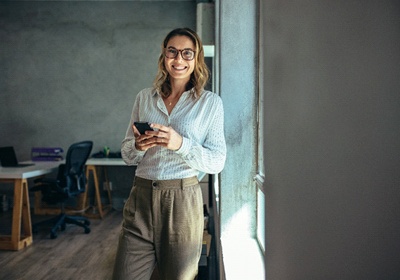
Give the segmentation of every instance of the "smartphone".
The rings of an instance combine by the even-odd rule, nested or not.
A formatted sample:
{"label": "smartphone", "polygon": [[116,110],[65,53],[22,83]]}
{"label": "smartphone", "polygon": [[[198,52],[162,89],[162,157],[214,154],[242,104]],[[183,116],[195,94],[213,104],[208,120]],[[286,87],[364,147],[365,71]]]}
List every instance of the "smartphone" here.
{"label": "smartphone", "polygon": [[153,131],[153,129],[151,128],[149,123],[147,122],[134,122],[135,127],[136,127],[140,134],[145,134],[145,131],[149,130]]}

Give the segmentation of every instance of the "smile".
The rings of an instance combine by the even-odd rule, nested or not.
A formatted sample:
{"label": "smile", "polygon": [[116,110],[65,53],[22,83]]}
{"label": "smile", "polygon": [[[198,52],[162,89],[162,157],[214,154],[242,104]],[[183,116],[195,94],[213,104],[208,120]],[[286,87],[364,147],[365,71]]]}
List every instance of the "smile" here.
{"label": "smile", "polygon": [[187,66],[176,66],[172,65],[172,69],[173,68],[176,70],[183,70],[187,69]]}

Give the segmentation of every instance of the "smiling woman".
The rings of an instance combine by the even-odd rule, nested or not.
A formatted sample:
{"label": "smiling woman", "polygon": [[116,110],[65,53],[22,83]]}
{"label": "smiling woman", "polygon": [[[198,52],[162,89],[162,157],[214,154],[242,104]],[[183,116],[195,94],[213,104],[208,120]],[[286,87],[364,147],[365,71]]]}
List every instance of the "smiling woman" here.
{"label": "smiling woman", "polygon": [[[113,278],[118,280],[129,279],[149,279],[156,266],[162,279],[170,279],[183,280],[194,279],[198,273],[198,266],[202,247],[204,224],[202,192],[197,178],[200,172],[211,174],[219,173],[224,167],[226,155],[226,148],[223,123],[224,119],[222,101],[218,95],[204,89],[208,76],[208,70],[204,60],[204,52],[199,36],[190,28],[178,28],[170,32],[163,41],[159,58],[159,70],[153,87],[142,90],[136,97],[127,131],[122,143],[121,153],[124,160],[128,165],[137,165],[134,182],[131,193],[124,207],[124,220],[118,246]],[[140,121],[149,122],[152,129],[141,134],[134,123]]]}
{"label": "smiling woman", "polygon": [[154,86],[159,90],[163,97],[167,97],[172,93],[171,88],[171,83],[165,81],[170,78],[171,72],[168,71],[168,67],[174,67],[179,74],[179,70],[190,72],[190,77],[185,86],[186,91],[194,87],[196,95],[200,94],[208,80],[209,76],[209,70],[204,60],[204,49],[200,39],[194,31],[188,32],[188,30],[180,29],[176,29],[165,38],[161,46],[161,53],[158,62],[159,69]]}
{"label": "smiling woman", "polygon": [[169,76],[172,88],[178,88],[180,89],[174,91],[169,94],[177,96],[181,92],[180,88],[184,87],[185,88],[187,83],[190,79],[191,74],[193,73],[196,62],[194,58],[195,51],[193,49],[195,48],[194,44],[191,39],[185,36],[175,36],[170,39],[164,53],[164,64]]}

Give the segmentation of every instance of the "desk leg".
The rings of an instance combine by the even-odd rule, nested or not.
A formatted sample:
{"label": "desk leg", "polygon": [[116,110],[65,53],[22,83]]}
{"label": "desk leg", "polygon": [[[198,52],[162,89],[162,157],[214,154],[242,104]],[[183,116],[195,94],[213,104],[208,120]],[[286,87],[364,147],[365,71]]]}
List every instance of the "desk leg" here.
{"label": "desk leg", "polygon": [[111,208],[112,202],[111,191],[110,186],[110,182],[108,178],[108,174],[107,167],[104,167],[104,173],[105,179],[107,190],[108,197],[110,206]]}
{"label": "desk leg", "polygon": [[27,180],[24,180],[22,188],[23,189],[22,198],[22,226],[23,233],[25,237],[29,237],[32,243],[32,226],[30,209],[29,194],[28,185]]}
{"label": "desk leg", "polygon": [[[97,174],[96,170],[96,166],[91,165],[87,165],[87,171],[86,169],[87,175],[87,181],[89,182],[90,171],[92,174],[92,175],[94,183],[95,193],[96,207],[99,213],[100,218],[103,218],[104,214],[103,213],[103,208],[100,195],[100,191]],[[87,187],[86,193],[88,193],[88,189]]]}
{"label": "desk leg", "polygon": [[[13,212],[11,233],[11,237],[0,237],[0,249],[9,250],[19,250],[32,244],[32,234],[31,223],[30,210],[28,190],[28,184],[26,179],[14,179],[14,199]],[[22,224],[23,236],[21,238],[21,226]]]}

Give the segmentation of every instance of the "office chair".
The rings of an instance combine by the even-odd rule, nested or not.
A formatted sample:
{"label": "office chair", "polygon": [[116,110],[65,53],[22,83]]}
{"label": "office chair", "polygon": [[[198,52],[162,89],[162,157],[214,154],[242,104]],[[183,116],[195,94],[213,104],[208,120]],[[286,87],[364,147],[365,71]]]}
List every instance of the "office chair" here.
{"label": "office chair", "polygon": [[93,142],[91,141],[83,141],[71,145],[67,152],[65,164],[59,164],[57,179],[45,178],[41,178],[34,180],[34,187],[31,188],[31,191],[41,191],[42,201],[50,205],[60,204],[61,208],[61,213],[55,218],[37,223],[33,225],[33,231],[36,232],[38,226],[49,223],[53,223],[54,225],[51,230],[50,237],[52,239],[56,238],[58,229],[65,230],[67,224],[74,224],[84,228],[86,234],[90,233],[90,222],[86,217],[78,216],[68,216],[65,212],[65,203],[69,198],[76,197],[85,191],[86,185],[85,164],[92,150]]}

